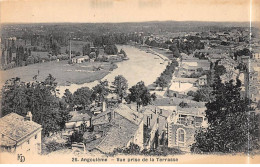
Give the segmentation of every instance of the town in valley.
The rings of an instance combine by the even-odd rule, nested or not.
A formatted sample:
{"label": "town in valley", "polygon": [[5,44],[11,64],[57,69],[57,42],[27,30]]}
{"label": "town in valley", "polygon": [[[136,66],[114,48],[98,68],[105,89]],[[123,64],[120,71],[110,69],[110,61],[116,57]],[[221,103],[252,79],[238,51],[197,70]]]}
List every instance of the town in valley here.
{"label": "town in valley", "polygon": [[[163,156],[190,153],[199,154],[218,153],[236,153],[259,154],[260,142],[260,132],[259,128],[260,116],[260,41],[258,28],[243,22],[199,22],[156,21],[152,22],[106,23],[65,23],[5,24],[1,25],[1,65],[0,78],[1,94],[1,116],[0,120],[1,144],[1,152],[45,155],[68,154],[93,156],[102,155],[111,156],[122,155]],[[164,157],[159,157],[154,161],[162,162],[167,161]]]}

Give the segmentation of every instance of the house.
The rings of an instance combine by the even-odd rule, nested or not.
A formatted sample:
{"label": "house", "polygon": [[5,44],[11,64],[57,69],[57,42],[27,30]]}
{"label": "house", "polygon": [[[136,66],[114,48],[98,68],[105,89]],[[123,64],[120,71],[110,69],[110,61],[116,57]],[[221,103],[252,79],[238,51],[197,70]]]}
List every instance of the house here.
{"label": "house", "polygon": [[141,112],[142,112],[144,116],[144,148],[146,149],[150,149],[157,148],[159,141],[158,143],[159,131],[158,133],[159,125],[159,113],[158,115],[159,110],[157,111],[156,107],[150,106],[146,106],[144,109],[143,107]]}
{"label": "house", "polygon": [[199,86],[202,86],[207,85],[207,75],[202,75],[204,76],[199,77]]}
{"label": "house", "polygon": [[93,118],[94,132],[97,128],[96,133],[100,133],[100,131],[103,130],[101,133],[101,137],[86,144],[87,149],[90,151],[96,150],[102,153],[108,153],[112,152],[117,148],[124,148],[128,147],[132,143],[138,145],[142,150],[143,148],[143,114],[140,113],[130,108],[127,105],[121,104],[114,110],[108,110],[98,115]]}
{"label": "house", "polygon": [[78,63],[79,64],[84,62],[90,59],[89,58],[88,56],[79,56],[77,57],[72,58],[72,63]]}
{"label": "house", "polygon": [[197,91],[198,88],[196,87],[198,79],[196,78],[175,78],[175,80],[174,78],[170,87],[169,87],[167,92],[169,97],[182,97],[186,96],[189,91]]}
{"label": "house", "polygon": [[152,103],[160,109],[165,110],[172,111],[176,111],[177,109],[177,108],[181,102],[187,103],[190,107],[194,107],[201,108],[205,107],[205,102],[198,102],[190,99],[184,98],[173,97],[169,98],[158,98]]}
{"label": "house", "polygon": [[42,129],[41,125],[38,124],[32,121],[32,116],[31,112],[28,112],[26,116],[26,117],[21,116],[15,113],[11,113],[1,118],[0,117],[0,122],[1,130],[0,128],[1,138],[0,142],[1,151],[7,152],[18,153],[24,153],[29,154],[27,153],[36,154],[41,153],[41,133]]}
{"label": "house", "polygon": [[183,151],[190,151],[190,147],[194,142],[195,141],[194,136],[197,130],[202,127],[207,127],[207,120],[205,116],[205,108],[198,108],[194,107],[188,108],[180,108],[180,106],[170,118],[168,122],[168,147],[170,147],[177,148]]}
{"label": "house", "polygon": [[245,64],[249,64],[250,57],[248,56],[243,56],[245,55],[241,56],[238,56],[237,58],[238,62],[245,63]]}
{"label": "house", "polygon": [[192,58],[193,59],[183,59],[180,64],[180,74],[184,74],[188,75],[192,73],[195,73],[203,71],[201,70],[208,71],[210,70],[210,62],[208,60],[204,60]]}
{"label": "house", "polygon": [[86,131],[91,129],[92,125],[92,120],[93,114],[90,112],[85,110],[82,110],[78,111],[71,111],[70,114],[72,117],[65,125],[66,128],[65,129],[62,134],[67,137],[71,135],[76,130],[81,130],[85,132]]}

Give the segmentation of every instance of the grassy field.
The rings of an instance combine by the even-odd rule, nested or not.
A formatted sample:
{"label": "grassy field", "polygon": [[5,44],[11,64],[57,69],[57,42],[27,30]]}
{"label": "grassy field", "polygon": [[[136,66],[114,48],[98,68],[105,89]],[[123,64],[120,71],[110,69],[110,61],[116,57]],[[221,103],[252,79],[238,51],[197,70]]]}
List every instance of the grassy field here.
{"label": "grassy field", "polygon": [[[38,64],[35,64],[27,66],[19,67],[4,71],[0,71],[0,86],[2,86],[5,82],[8,79],[16,77],[20,77],[22,81],[29,82],[29,81],[33,81],[33,77],[37,74],[37,80],[40,81],[44,80],[49,74],[52,74],[56,79],[59,85],[68,85],[72,83],[80,84],[82,83],[91,82],[97,80],[99,80],[106,76],[110,71],[109,70],[114,66],[115,69],[115,66],[108,62],[87,62],[80,64],[75,64],[71,65],[66,62],[68,61],[61,61],[59,62],[53,61],[51,62],[42,63]],[[99,70],[94,70],[98,68],[99,66]],[[39,75],[38,75],[38,71],[39,71]]]}

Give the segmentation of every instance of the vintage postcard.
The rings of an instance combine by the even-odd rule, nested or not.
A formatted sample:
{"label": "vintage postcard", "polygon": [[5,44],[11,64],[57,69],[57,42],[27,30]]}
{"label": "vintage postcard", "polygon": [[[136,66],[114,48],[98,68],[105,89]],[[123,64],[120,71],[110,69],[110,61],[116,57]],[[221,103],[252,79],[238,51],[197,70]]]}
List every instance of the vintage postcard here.
{"label": "vintage postcard", "polygon": [[232,163],[247,164],[260,163],[260,25],[260,1],[256,0],[1,0],[0,5],[0,112],[0,164],[195,164],[206,164]]}

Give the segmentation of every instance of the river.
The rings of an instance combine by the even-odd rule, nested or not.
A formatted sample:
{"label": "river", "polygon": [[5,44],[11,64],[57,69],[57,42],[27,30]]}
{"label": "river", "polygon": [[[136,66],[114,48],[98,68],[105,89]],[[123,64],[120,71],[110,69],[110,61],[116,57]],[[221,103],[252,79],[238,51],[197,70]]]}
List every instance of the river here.
{"label": "river", "polygon": [[[165,61],[161,58],[160,57],[150,53],[147,53],[133,46],[127,45],[119,45],[117,50],[123,49],[126,53],[129,59],[129,60],[117,63],[118,67],[118,68],[114,70],[102,79],[102,80],[106,80],[112,83],[116,75],[122,75],[127,79],[129,88],[134,85],[138,82],[143,80],[146,86],[152,84],[160,74],[166,67],[169,61]],[[87,87],[91,88],[98,84],[98,81],[93,81],[95,82],[91,82],[82,84],[72,84],[68,86],[59,86],[58,88],[61,96],[65,93],[65,89],[69,89],[72,93],[76,91],[79,88],[83,87]],[[160,56],[167,60],[168,60],[168,58],[160,54]]]}

